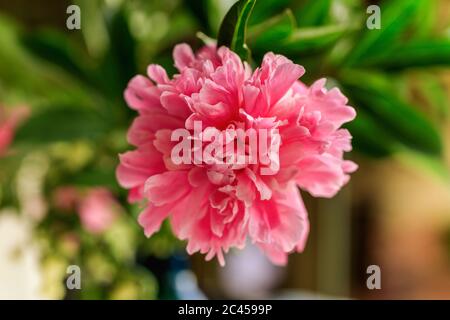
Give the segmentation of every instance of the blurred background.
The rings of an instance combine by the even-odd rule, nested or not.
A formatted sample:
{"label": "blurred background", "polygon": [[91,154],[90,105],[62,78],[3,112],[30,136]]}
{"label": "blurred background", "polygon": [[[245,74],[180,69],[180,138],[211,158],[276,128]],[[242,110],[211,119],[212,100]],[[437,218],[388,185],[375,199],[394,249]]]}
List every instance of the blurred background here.
{"label": "blurred background", "polygon": [[[0,299],[109,299],[300,298],[413,299],[450,299],[450,124],[449,120],[450,72],[450,0],[396,0],[386,1],[332,0],[258,0],[249,22],[247,41],[256,64],[267,50],[283,54],[307,68],[303,80],[308,84],[321,77],[329,77],[331,85],[340,87],[357,110],[359,117],[348,126],[354,136],[352,157],[361,167],[335,199],[314,199],[302,192],[310,216],[312,231],[304,254],[292,254],[286,268],[273,267],[254,247],[228,254],[226,267],[220,268],[216,261],[206,263],[203,256],[186,256],[184,244],[172,237],[169,224],[148,240],[135,220],[141,209],[126,202],[126,191],[119,187],[115,178],[118,154],[128,149],[126,132],[135,113],[125,105],[122,95],[128,81],[135,74],[144,72],[149,63],[159,63],[173,74],[172,47],[179,42],[186,42],[198,49],[208,37],[215,38],[221,21],[234,0],[91,0],[67,1],[63,0],[15,1],[0,0]],[[368,30],[366,8],[372,4],[381,6],[381,30]],[[81,9],[81,30],[68,30],[66,9],[74,3]],[[369,265],[379,265],[381,270],[381,290],[369,290],[366,285]],[[67,290],[68,265],[78,265],[81,269],[81,290]]]}

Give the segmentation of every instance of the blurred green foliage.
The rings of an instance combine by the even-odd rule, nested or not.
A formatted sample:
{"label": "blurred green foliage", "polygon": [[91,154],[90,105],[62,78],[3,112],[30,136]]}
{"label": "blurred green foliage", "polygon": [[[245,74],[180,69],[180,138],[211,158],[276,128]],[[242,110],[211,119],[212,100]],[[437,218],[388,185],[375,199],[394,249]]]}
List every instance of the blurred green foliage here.
{"label": "blurred green foliage", "polygon": [[[128,80],[135,74],[143,71],[150,62],[159,63],[173,72],[171,50],[175,43],[186,41],[198,47],[202,43],[194,36],[200,31],[237,51],[242,56],[247,45],[257,63],[268,50],[283,54],[306,67],[307,73],[304,78],[306,82],[322,77],[332,78],[349,97],[361,116],[348,126],[354,135],[356,150],[371,156],[383,156],[406,147],[437,157],[441,156],[442,148],[438,124],[442,117],[424,116],[400,88],[405,81],[405,75],[412,69],[424,71],[428,79],[427,101],[447,114],[448,100],[438,78],[431,75],[430,71],[450,65],[450,41],[443,31],[436,28],[438,1],[416,0],[381,1],[382,29],[369,30],[366,26],[367,4],[363,1],[335,0],[299,1],[249,0],[236,2],[226,17],[219,33],[220,21],[234,1],[216,0],[183,1],[171,0],[162,4],[158,1],[90,1],[80,0],[74,2],[81,7],[82,21],[81,37],[72,31],[51,29],[26,31],[13,27],[11,22],[3,17],[1,27],[3,45],[1,74],[7,98],[2,100],[26,100],[38,110],[19,134],[19,141],[46,142],[84,139],[105,140],[117,131],[125,131],[133,113],[123,106],[122,92]],[[122,151],[127,145],[120,145],[112,151]],[[53,123],[52,127],[42,130],[49,123]]]}

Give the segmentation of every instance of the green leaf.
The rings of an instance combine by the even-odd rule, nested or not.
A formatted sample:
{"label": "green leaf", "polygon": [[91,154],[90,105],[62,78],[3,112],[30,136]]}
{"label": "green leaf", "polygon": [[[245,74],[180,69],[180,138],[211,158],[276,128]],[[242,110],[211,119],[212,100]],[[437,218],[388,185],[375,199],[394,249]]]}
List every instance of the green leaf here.
{"label": "green leaf", "polygon": [[331,0],[309,0],[306,4],[299,9],[295,11],[295,16],[300,27],[313,26],[324,25],[328,19],[331,6]]}
{"label": "green leaf", "polygon": [[380,5],[381,13],[381,28],[372,30],[365,28],[362,35],[362,38],[358,37],[355,47],[350,53],[346,60],[346,65],[355,65],[371,56],[376,55],[385,50],[390,48],[395,40],[397,40],[402,33],[409,25],[415,13],[419,7],[420,1],[414,0],[396,0],[394,1],[385,1]]}
{"label": "green leaf", "polygon": [[397,46],[386,52],[370,59],[367,60],[361,65],[375,67],[387,70],[400,70],[408,68],[438,66],[450,66],[450,40],[443,39],[441,40],[424,40],[412,41],[402,45]]}
{"label": "green leaf", "polygon": [[211,34],[212,31],[216,30],[217,26],[214,24],[219,14],[216,2],[212,0],[194,0],[196,1],[188,0],[184,0],[183,2],[186,7],[192,14],[196,19],[202,30],[207,34]]}
{"label": "green leaf", "polygon": [[391,136],[404,145],[415,150],[423,152],[432,155],[440,156],[442,152],[442,143],[440,135],[436,127],[410,105],[383,88],[374,86],[370,81],[366,81],[364,77],[350,76],[341,75],[341,83],[343,84],[345,93],[349,96],[356,106],[358,111],[363,110],[380,126]]}
{"label": "green leaf", "polygon": [[119,189],[118,186],[114,168],[107,168],[93,167],[95,168],[90,168],[81,172],[77,172],[72,178],[68,179],[67,183],[79,186],[96,186],[100,185],[109,187],[107,188],[115,191],[120,191],[120,187]]}
{"label": "green leaf", "polygon": [[106,23],[111,45],[101,64],[99,72],[100,81],[102,81],[103,89],[112,96],[122,100],[122,92],[131,78],[137,74],[136,55],[136,42],[130,31],[126,15],[122,7],[107,16]]}
{"label": "green leaf", "polygon": [[106,26],[106,22],[104,18],[102,9],[103,3],[99,1],[85,0],[74,0],[73,3],[79,6],[82,13],[81,26],[81,30],[86,48],[90,55],[95,58],[102,57],[108,49],[109,45],[109,41]]}
{"label": "green leaf", "polygon": [[291,5],[292,0],[262,0],[256,2],[251,15],[249,19],[249,24],[252,25],[262,23],[266,20],[271,18],[271,17],[280,13]]}
{"label": "green leaf", "polygon": [[104,120],[95,113],[88,110],[73,106],[62,106],[64,107],[50,108],[34,114],[19,128],[16,137],[16,142],[35,143],[49,143],[61,141],[71,141],[79,139],[95,139],[107,131],[107,126]]}
{"label": "green leaf", "polygon": [[290,9],[287,9],[282,13],[269,19],[264,22],[257,25],[253,26],[248,29],[248,42],[252,49],[253,50],[259,50],[268,51],[267,49],[271,47],[274,43],[278,43],[292,34],[296,26],[295,23],[295,19]]}
{"label": "green leaf", "polygon": [[288,55],[312,53],[322,49],[327,48],[333,45],[347,33],[352,29],[346,25],[330,25],[330,26],[306,28],[301,28],[294,30],[290,36],[279,43],[273,44],[272,50]]}
{"label": "green leaf", "polygon": [[414,38],[429,38],[432,33],[438,19],[435,18],[438,16],[438,8],[440,5],[439,1],[421,0],[416,0],[419,2],[419,6],[416,12],[412,25],[414,36]]}
{"label": "green leaf", "polygon": [[[44,30],[24,35],[21,40],[23,44],[31,53],[40,58],[58,66],[73,76],[83,81],[90,81],[90,77],[87,69],[83,62],[83,56],[81,51],[70,42],[66,35],[52,30]],[[84,58],[88,58],[85,55]]]}
{"label": "green leaf", "polygon": [[353,148],[355,151],[368,156],[377,158],[391,155],[396,150],[396,143],[395,138],[386,133],[382,126],[381,126],[369,115],[363,110],[358,110],[357,117],[352,121],[346,124],[345,126],[351,133],[353,138],[352,143]]}
{"label": "green leaf", "polygon": [[218,47],[222,46],[226,46],[235,52],[244,60],[248,60],[250,57],[250,53],[248,48],[245,43],[246,31],[246,26],[251,13],[256,1],[257,0],[240,0],[233,5],[225,16],[220,27],[218,37]]}

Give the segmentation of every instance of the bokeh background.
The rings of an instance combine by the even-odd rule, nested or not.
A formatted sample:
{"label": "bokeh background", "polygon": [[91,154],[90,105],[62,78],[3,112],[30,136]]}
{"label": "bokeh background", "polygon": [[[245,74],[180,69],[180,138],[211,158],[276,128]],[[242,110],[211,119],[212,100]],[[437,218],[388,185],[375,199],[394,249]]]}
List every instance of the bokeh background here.
{"label": "bokeh background", "polygon": [[[115,177],[118,154],[128,149],[126,132],[134,114],[123,102],[123,91],[132,75],[145,72],[148,63],[159,63],[173,74],[172,47],[179,42],[186,42],[197,48],[210,37],[215,39],[222,17],[235,1],[229,0],[81,0],[72,2],[63,0],[15,1],[0,0],[0,135],[11,129],[16,132],[11,144],[0,146],[0,299],[122,299],[263,298],[450,299],[450,125],[449,120],[450,76],[450,0],[394,0],[386,1],[330,0],[258,0],[249,22],[247,40],[255,63],[268,51],[282,53],[306,68],[305,83],[325,76],[346,94],[358,113],[357,119],[348,126],[354,136],[352,157],[361,167],[335,199],[314,199],[303,194],[310,216],[312,229],[305,253],[292,255],[286,268],[273,267],[254,247],[228,254],[226,268],[220,268],[216,262],[205,262],[202,256],[187,257],[183,244],[174,238],[168,225],[150,239],[146,239],[136,221],[140,208],[126,202],[126,191],[118,186]],[[68,265],[79,265],[82,272],[82,290],[66,290]],[[381,6],[381,30],[366,29],[367,8],[371,3]],[[368,265],[377,265],[381,267],[382,290],[369,290],[366,285]],[[68,30],[66,9],[71,3],[81,7],[81,30]]]}

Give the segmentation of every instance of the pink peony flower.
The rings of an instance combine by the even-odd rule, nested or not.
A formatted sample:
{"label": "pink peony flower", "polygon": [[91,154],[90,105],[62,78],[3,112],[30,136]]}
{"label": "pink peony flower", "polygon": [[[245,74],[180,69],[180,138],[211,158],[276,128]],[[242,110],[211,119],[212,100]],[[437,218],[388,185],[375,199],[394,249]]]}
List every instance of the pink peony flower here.
{"label": "pink peony flower", "polygon": [[[149,78],[138,75],[131,80],[124,94],[128,105],[139,113],[128,132],[128,141],[137,148],[120,155],[117,177],[122,186],[129,189],[129,202],[146,200],[146,206],[140,215],[139,222],[148,237],[160,229],[162,221],[169,217],[175,236],[186,241],[188,254],[202,252],[208,260],[216,256],[223,266],[225,253],[232,247],[242,248],[248,238],[263,250],[274,263],[282,265],[287,263],[287,253],[304,250],[309,228],[308,217],[298,187],[318,197],[333,197],[349,179],[349,174],[357,169],[356,163],[343,159],[343,153],[351,150],[351,134],[340,125],[355,118],[355,110],[347,105],[347,100],[338,89],[325,90],[325,80],[319,80],[309,87],[297,80],[304,74],[304,69],[283,56],[267,52],[260,67],[253,71],[250,66],[227,48],[204,47],[196,55],[186,43],[175,46],[173,55],[178,72],[171,80],[161,66],[151,64],[147,70]],[[239,129],[264,129],[267,134],[257,138],[277,153],[265,152],[256,161],[251,161],[251,143],[245,139],[239,141],[245,145],[244,163],[220,161],[234,157],[233,153],[216,151],[206,157],[198,157],[198,150],[205,150],[214,143],[206,137],[213,131],[223,139],[224,146],[240,139],[229,132]],[[194,147],[183,163],[172,155],[178,141],[173,141],[173,134],[181,129],[187,132]],[[202,124],[200,135],[195,129],[196,122]]]}
{"label": "pink peony flower", "polygon": [[12,142],[14,135],[15,130],[18,125],[28,114],[28,108],[24,107],[18,107],[8,112],[0,105],[0,157],[4,156],[9,146]]}
{"label": "pink peony flower", "polygon": [[90,189],[85,197],[81,199],[78,210],[83,227],[89,232],[96,234],[100,234],[109,228],[116,219],[119,206],[117,201],[113,197],[109,190],[101,187]]}

